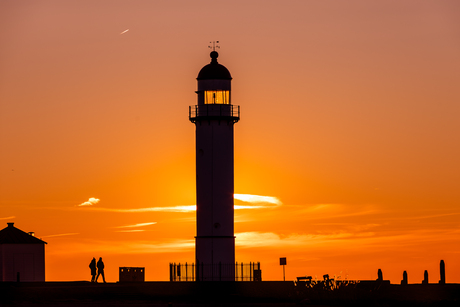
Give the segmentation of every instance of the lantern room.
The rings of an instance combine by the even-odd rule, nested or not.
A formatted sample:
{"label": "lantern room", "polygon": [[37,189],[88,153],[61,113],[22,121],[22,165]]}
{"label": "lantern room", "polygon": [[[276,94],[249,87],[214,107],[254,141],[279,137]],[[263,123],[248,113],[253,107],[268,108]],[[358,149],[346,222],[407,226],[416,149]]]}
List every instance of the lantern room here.
{"label": "lantern room", "polygon": [[239,121],[239,106],[233,106],[231,103],[231,82],[232,78],[228,69],[217,62],[218,52],[212,51],[210,54],[211,62],[203,67],[200,71],[197,78],[197,105],[193,106],[190,106],[189,115],[190,121],[195,122],[200,119],[204,119],[208,120],[212,118],[225,119],[235,122]]}

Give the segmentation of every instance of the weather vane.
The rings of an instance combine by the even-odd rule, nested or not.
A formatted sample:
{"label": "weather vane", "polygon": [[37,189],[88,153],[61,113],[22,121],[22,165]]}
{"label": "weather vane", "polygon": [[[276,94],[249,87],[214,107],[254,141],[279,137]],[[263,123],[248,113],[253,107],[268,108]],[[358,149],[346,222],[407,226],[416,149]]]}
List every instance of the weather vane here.
{"label": "weather vane", "polygon": [[212,49],[214,52],[216,48],[220,48],[221,47],[215,44],[219,44],[219,41],[213,41],[209,43],[213,45],[212,46],[208,46],[208,48]]}

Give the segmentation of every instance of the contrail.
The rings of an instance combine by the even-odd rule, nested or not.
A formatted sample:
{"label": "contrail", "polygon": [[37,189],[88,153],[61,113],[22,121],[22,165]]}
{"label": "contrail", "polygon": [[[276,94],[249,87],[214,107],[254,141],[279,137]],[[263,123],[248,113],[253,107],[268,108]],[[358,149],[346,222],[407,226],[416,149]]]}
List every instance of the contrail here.
{"label": "contrail", "polygon": [[120,33],[120,35],[125,33],[129,31],[129,29],[128,29],[124,30],[124,31]]}

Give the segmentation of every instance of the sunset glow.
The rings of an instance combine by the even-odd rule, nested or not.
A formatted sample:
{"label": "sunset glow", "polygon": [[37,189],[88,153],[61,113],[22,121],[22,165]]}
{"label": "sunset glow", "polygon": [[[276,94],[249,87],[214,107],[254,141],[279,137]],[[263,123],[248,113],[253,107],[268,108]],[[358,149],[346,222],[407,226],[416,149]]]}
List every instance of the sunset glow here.
{"label": "sunset glow", "polygon": [[408,272],[410,284],[422,282],[424,270],[429,270],[430,280],[439,280],[439,261],[445,260],[447,283],[460,283],[460,2],[447,0],[368,1],[364,0],[336,1],[253,0],[215,1],[63,1],[0,1],[0,230],[9,223],[46,241],[46,281],[90,280],[89,263],[93,257],[104,257],[107,281],[117,282],[119,266],[145,267],[146,281],[168,281],[170,262],[192,263],[195,259],[196,213],[196,170],[195,125],[189,122],[189,107],[197,103],[197,74],[210,60],[210,41],[219,41],[218,61],[232,72],[231,91],[209,91],[207,99],[240,106],[240,119],[234,128],[234,227],[237,262],[261,261],[263,281],[283,279],[279,258],[287,257],[286,281],[301,276],[343,275],[351,279],[376,279],[378,268],[391,283],[401,282],[403,270]]}

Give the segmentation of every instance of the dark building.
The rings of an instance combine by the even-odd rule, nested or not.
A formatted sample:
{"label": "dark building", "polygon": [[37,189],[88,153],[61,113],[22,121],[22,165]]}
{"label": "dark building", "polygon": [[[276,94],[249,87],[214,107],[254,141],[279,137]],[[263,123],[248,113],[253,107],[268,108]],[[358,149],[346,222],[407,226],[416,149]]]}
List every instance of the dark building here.
{"label": "dark building", "polygon": [[28,233],[14,227],[14,223],[6,223],[9,225],[0,231],[0,281],[45,281],[45,245],[47,243],[35,237],[33,232]]}

